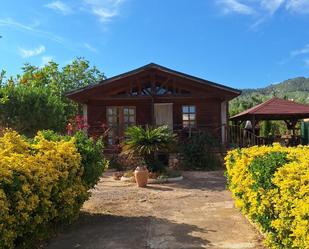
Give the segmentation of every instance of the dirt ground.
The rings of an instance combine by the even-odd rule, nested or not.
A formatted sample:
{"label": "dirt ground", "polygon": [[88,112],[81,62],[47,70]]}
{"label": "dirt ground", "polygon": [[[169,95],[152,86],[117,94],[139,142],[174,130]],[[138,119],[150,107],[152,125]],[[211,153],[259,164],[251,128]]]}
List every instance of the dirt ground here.
{"label": "dirt ground", "polygon": [[184,180],[178,183],[162,184],[153,184],[145,188],[138,188],[132,183],[126,183],[113,180],[110,173],[106,173],[92,192],[92,196],[84,205],[79,220],[61,234],[50,240],[45,249],[68,249],[72,248],[93,249],[141,249],[146,248],[153,249],[210,248],[243,249],[252,248],[259,249],[263,248],[259,234],[234,206],[230,192],[226,190],[223,170],[213,172],[184,172]]}

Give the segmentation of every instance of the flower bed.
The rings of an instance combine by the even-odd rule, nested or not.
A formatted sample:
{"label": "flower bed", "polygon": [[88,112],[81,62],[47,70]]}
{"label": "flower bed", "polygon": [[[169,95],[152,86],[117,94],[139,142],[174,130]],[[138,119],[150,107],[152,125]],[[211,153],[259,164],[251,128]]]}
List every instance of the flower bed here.
{"label": "flower bed", "polygon": [[235,200],[236,206],[240,208],[245,215],[259,227],[266,236],[266,244],[272,248],[309,248],[309,146],[301,146],[294,148],[286,148],[274,143],[274,145],[269,147],[264,146],[233,150],[229,152],[225,159],[226,163],[227,171],[228,184]]}

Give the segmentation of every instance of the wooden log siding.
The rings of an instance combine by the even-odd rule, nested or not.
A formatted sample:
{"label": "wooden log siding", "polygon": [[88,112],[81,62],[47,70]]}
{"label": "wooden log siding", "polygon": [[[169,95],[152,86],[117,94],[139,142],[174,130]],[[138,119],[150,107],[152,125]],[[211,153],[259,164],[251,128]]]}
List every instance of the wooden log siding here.
{"label": "wooden log siding", "polygon": [[240,91],[215,83],[166,68],[156,64],[150,64],[145,66],[106,80],[94,86],[91,86],[68,93],[68,97],[75,101],[87,105],[87,110],[89,130],[89,134],[97,134],[96,129],[103,124],[107,124],[106,109],[109,106],[133,106],[136,110],[136,125],[154,125],[154,103],[173,103],[173,119],[174,129],[180,129],[183,122],[182,117],[182,105],[194,105],[196,108],[196,121],[197,129],[210,129],[219,139],[222,133],[221,126],[222,123],[221,106],[222,101],[228,101],[239,95]]}
{"label": "wooden log siding", "polygon": [[[213,134],[221,138],[221,99],[174,99],[167,102],[169,103],[173,103],[173,121],[175,130],[181,129],[182,121],[182,105],[192,105],[196,106],[196,121],[197,129],[204,130],[208,130],[218,128]],[[153,125],[152,108],[152,101],[149,99],[146,100],[132,100],[128,101],[122,100],[107,100],[100,103],[96,102],[96,104],[89,104],[87,109],[88,111],[88,125],[90,126],[89,133],[92,133],[91,127],[97,128],[103,124],[107,124],[107,120],[106,109],[109,106],[132,106],[136,108],[136,125]],[[154,103],[166,103],[166,100],[158,99]]]}

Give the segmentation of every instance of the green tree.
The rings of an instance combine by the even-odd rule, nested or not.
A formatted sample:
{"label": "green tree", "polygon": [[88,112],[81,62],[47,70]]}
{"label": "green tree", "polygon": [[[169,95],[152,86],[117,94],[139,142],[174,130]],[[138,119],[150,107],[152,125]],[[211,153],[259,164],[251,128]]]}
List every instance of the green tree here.
{"label": "green tree", "polygon": [[65,95],[67,91],[93,84],[105,78],[104,74],[99,71],[96,67],[91,67],[88,61],[81,58],[77,58],[60,70],[58,63],[50,62],[45,66],[40,68],[26,63],[22,68],[22,74],[18,75],[14,78],[10,76],[5,82],[5,70],[0,73],[0,126],[10,127],[20,132],[30,135],[34,134],[41,129],[52,129],[56,131],[64,132],[67,120],[74,117],[80,112],[81,108],[75,103],[69,100]]}

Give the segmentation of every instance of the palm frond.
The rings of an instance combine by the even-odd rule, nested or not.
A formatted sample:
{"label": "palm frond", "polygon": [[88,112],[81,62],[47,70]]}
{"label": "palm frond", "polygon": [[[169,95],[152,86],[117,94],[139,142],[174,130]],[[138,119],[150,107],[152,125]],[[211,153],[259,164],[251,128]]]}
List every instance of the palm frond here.
{"label": "palm frond", "polygon": [[137,126],[129,127],[125,133],[126,139],[123,145],[123,153],[130,156],[142,156],[146,160],[152,157],[157,152],[165,149],[173,142],[175,137],[172,133],[167,126],[162,126],[155,128],[148,127],[144,128]]}

